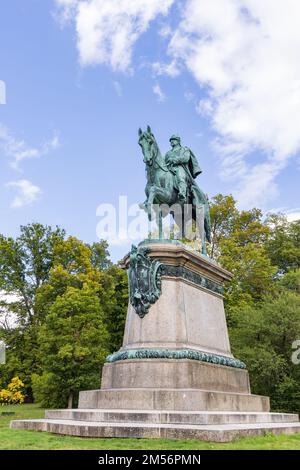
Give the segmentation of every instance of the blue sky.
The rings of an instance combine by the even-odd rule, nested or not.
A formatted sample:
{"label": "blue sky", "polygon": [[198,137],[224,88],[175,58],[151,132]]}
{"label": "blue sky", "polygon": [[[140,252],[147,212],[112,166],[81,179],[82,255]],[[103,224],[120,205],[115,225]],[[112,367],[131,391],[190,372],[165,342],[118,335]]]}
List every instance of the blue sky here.
{"label": "blue sky", "polygon": [[[219,192],[235,195],[241,208],[257,207],[287,212],[291,219],[300,216],[299,188],[300,112],[300,95],[299,34],[300,6],[298,0],[239,0],[182,0],[119,0],[10,0],[1,3],[0,28],[0,78],[6,89],[6,104],[0,104],[0,232],[6,235],[16,235],[20,225],[35,221],[65,227],[69,233],[89,242],[96,240],[96,210],[100,203],[117,203],[119,195],[127,195],[129,204],[144,201],[145,175],[141,152],[137,142],[137,127],[150,124],[163,152],[168,151],[168,140],[171,134],[179,133],[184,144],[189,146],[197,156],[204,173],[196,181],[211,196]],[[110,247],[113,259],[122,258],[129,244]]]}

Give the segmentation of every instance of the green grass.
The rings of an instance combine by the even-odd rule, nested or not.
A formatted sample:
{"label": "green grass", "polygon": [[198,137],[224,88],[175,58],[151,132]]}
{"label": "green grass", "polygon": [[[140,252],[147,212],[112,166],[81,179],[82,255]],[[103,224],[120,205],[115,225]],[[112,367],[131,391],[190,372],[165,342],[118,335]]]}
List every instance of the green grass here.
{"label": "green grass", "polygon": [[231,443],[220,444],[204,442],[196,440],[178,440],[156,439],[110,439],[82,438],[56,435],[42,432],[30,431],[9,428],[10,419],[21,419],[40,418],[44,417],[44,410],[35,405],[23,405],[19,406],[6,406],[0,407],[0,412],[15,412],[15,415],[9,416],[0,416],[0,450],[27,450],[31,449],[48,450],[111,450],[115,449],[124,450],[178,450],[241,449],[276,450],[274,449],[289,450],[300,450],[300,433],[289,436],[280,435],[280,436],[267,435],[263,437],[239,439]]}

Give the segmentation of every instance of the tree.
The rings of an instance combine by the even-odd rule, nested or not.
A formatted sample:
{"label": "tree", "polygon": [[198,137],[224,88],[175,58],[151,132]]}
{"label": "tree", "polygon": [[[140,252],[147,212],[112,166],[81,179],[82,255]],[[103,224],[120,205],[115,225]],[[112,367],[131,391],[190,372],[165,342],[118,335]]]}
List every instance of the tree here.
{"label": "tree", "polygon": [[300,269],[296,269],[294,270],[288,271],[286,274],[279,279],[279,285],[280,285],[285,289],[287,289],[296,292],[300,295]]}
{"label": "tree", "polygon": [[50,309],[44,323],[39,332],[39,341],[42,371],[42,376],[33,375],[33,389],[36,396],[44,406],[68,406],[72,409],[74,397],[76,400],[79,390],[97,387],[100,382],[100,366],[104,363],[108,350],[108,343],[109,337],[105,326],[103,306],[93,282],[86,281],[81,288],[68,287],[63,295],[57,297]]}
{"label": "tree", "polygon": [[50,273],[48,281],[43,284],[37,292],[36,301],[39,310],[43,312],[45,320],[39,331],[38,340],[40,355],[41,373],[33,375],[33,386],[35,397],[46,406],[66,406],[68,401],[70,407],[81,389],[94,388],[99,385],[101,368],[105,360],[106,355],[120,342],[120,330],[119,321],[123,328],[125,314],[124,304],[127,299],[125,295],[126,282],[122,271],[117,267],[112,265],[105,259],[106,245],[100,243],[90,246],[72,236],[58,245],[54,254],[54,263]]}
{"label": "tree", "polygon": [[293,342],[300,338],[300,295],[295,292],[279,289],[275,296],[268,296],[258,304],[244,307],[235,312],[235,325],[230,330],[231,343],[234,354],[247,364],[250,375],[252,393],[266,395],[271,397],[271,405],[273,409],[288,411],[300,411],[300,395],[299,388],[300,372],[299,367],[291,361]]}
{"label": "tree", "polygon": [[246,211],[239,211],[236,206],[236,202],[231,195],[225,196],[219,194],[212,198],[210,206],[212,233],[212,242],[209,248],[209,254],[211,258],[218,260],[222,252],[222,244],[224,240],[233,240],[237,246],[241,247],[253,243],[261,245],[265,242],[269,233],[269,228],[262,222],[262,212],[256,208]]}
{"label": "tree", "polygon": [[35,223],[20,227],[20,236],[15,239],[0,235],[0,291],[13,295],[15,299],[13,302],[4,297],[1,301],[1,307],[16,314],[18,319],[18,323],[23,326],[34,323],[38,324],[40,320],[38,313],[35,309],[35,295],[38,288],[48,279],[50,270],[53,264],[54,258],[54,249],[56,245],[62,241],[65,235],[65,231],[57,227],[55,229]]}
{"label": "tree", "polygon": [[271,293],[274,289],[274,277],[276,270],[272,265],[263,246],[256,243],[250,242],[245,245],[239,246],[233,238],[224,240],[220,244],[222,253],[219,259],[220,264],[227,269],[233,274],[233,279],[226,285],[225,292],[225,303],[229,314],[232,306],[233,308],[245,303],[250,304],[261,300],[266,294]]}
{"label": "tree", "polygon": [[117,351],[122,346],[128,302],[128,280],[126,271],[113,264],[108,270],[108,274],[112,277],[114,287],[113,302],[110,308],[106,310],[105,321],[110,337],[109,345],[110,353]]}
{"label": "tree", "polygon": [[212,243],[210,255],[233,274],[233,280],[225,286],[225,303],[227,316],[229,324],[234,321],[234,309],[259,301],[266,294],[272,291],[274,284],[273,280],[276,268],[272,266],[265,247],[270,228],[263,223],[261,210],[255,208],[247,211],[239,211],[236,206],[236,202],[232,196],[223,196],[219,194],[213,198],[211,206],[212,232]]}
{"label": "tree", "polygon": [[[0,291],[6,294],[1,296],[0,307],[6,318],[6,325],[15,325],[0,329],[0,336],[5,341],[7,348],[7,364],[2,366],[2,380],[8,381],[14,376],[19,376],[26,385],[26,394],[30,400],[31,392],[30,374],[38,369],[37,353],[38,349],[37,340],[37,331],[43,320],[41,312],[37,307],[35,302],[37,290],[47,281],[54,259],[54,248],[64,239],[65,231],[57,227],[53,228],[36,223],[20,227],[20,235],[15,239],[0,235]],[[9,319],[13,317],[13,323]]]}
{"label": "tree", "polygon": [[283,214],[270,214],[266,220],[266,224],[270,230],[268,239],[266,245],[266,249],[272,264],[277,266],[279,274],[282,274],[292,269],[296,269],[300,268],[300,220],[290,223]]}
{"label": "tree", "polygon": [[[4,386],[12,377],[18,375],[26,385],[27,400],[32,400],[31,377],[35,376],[35,385],[39,381],[41,391],[43,384],[46,395],[51,390],[52,396],[57,398],[59,404],[59,394],[63,390],[58,388],[58,375],[55,380],[53,373],[43,355],[46,345],[41,343],[41,336],[49,322],[48,316],[60,298],[69,299],[71,311],[73,307],[72,300],[77,292],[77,301],[82,303],[82,308],[88,315],[96,312],[94,306],[89,313],[84,294],[86,287],[96,296],[101,307],[99,311],[99,335],[98,340],[99,350],[103,350],[105,342],[105,352],[110,352],[107,323],[112,332],[112,348],[116,343],[114,329],[119,333],[116,325],[113,321],[114,311],[121,319],[122,299],[125,283],[119,269],[113,266],[108,257],[107,243],[102,241],[89,245],[80,241],[74,237],[65,238],[65,231],[58,228],[54,229],[40,224],[31,224],[21,228],[20,236],[15,239],[0,236],[0,291],[5,292],[0,301],[0,311],[5,315],[4,324],[0,324],[0,338],[5,341],[7,348],[7,363],[1,367],[0,385]],[[103,359],[103,352],[95,370],[93,378],[99,375]],[[14,323],[5,321],[14,315]],[[86,386],[91,387],[91,381],[86,380]],[[45,377],[51,378],[51,383],[45,381]],[[120,301],[120,305],[116,305],[116,296]],[[73,296],[64,296],[73,291]],[[69,321],[66,315],[66,329]],[[94,356],[99,359],[99,355]]]}
{"label": "tree", "polygon": [[210,205],[211,225],[211,236],[212,240],[211,244],[208,248],[209,256],[213,259],[217,259],[220,255],[220,243],[223,239],[228,238],[233,229],[234,222],[238,216],[238,211],[236,207],[236,202],[231,195],[227,196],[223,196],[222,194],[219,194],[213,197]]}

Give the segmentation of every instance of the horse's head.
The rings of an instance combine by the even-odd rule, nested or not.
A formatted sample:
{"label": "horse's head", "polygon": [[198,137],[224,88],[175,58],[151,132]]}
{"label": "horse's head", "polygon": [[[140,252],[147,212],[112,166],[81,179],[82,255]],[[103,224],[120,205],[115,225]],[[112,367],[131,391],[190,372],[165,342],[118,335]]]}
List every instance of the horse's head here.
{"label": "horse's head", "polygon": [[138,142],[142,149],[143,154],[144,158],[144,162],[148,165],[152,165],[153,161],[157,157],[158,151],[158,147],[154,136],[151,130],[150,126],[147,126],[147,129],[144,133],[140,127],[138,133],[139,137],[139,141]]}

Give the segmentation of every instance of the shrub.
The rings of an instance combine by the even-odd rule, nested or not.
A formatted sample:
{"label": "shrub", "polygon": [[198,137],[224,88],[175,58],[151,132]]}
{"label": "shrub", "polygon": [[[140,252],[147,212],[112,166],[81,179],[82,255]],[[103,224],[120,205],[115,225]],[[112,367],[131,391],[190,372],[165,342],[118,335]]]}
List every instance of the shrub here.
{"label": "shrub", "polygon": [[18,378],[20,377],[14,377],[9,384],[8,383],[7,389],[4,389],[0,390],[0,403],[1,405],[10,404],[21,404],[24,402],[25,396],[22,392],[22,388],[24,387],[24,383]]}

